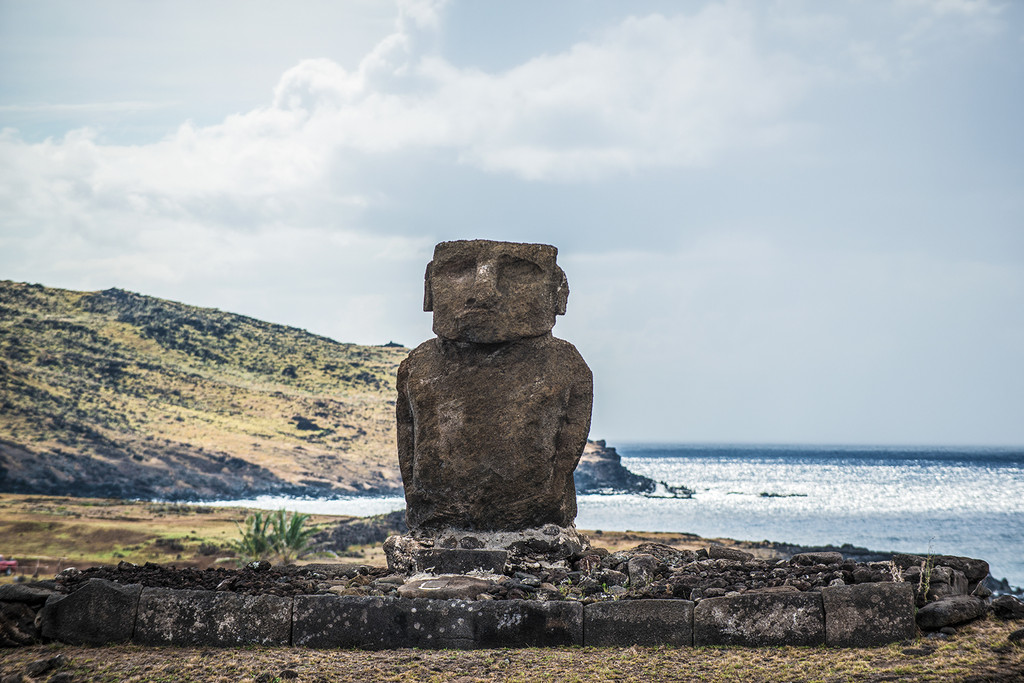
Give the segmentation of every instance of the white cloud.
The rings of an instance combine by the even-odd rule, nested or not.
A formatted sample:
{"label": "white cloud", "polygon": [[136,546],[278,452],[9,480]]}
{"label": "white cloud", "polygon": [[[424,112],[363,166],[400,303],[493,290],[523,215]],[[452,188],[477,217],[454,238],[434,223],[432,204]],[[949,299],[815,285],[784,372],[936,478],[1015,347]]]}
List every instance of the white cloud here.
{"label": "white cloud", "polygon": [[907,44],[947,39],[951,36],[963,37],[968,36],[977,39],[989,39],[1004,29],[1003,15],[1005,8],[1005,4],[988,0],[901,0],[900,4],[914,19],[911,26],[901,38]]}
{"label": "white cloud", "polygon": [[[57,213],[70,197],[79,210],[88,202],[145,214],[199,216],[207,206],[234,206],[247,217],[281,218],[298,203],[333,193],[354,173],[352,157],[432,150],[474,168],[531,180],[584,181],[629,175],[648,168],[705,166],[736,150],[758,149],[784,142],[798,126],[791,113],[810,88],[836,76],[830,59],[811,61],[783,48],[769,49],[766,33],[777,29],[790,36],[842,36],[847,23],[833,15],[776,12],[765,19],[741,3],[709,4],[692,15],[630,17],[559,53],[541,55],[505,72],[491,73],[457,66],[435,52],[432,41],[442,24],[443,1],[409,0],[400,3],[395,32],[384,39],[351,71],[328,59],[306,59],[282,74],[269,104],[205,127],[186,122],[172,135],[155,143],[130,146],[103,144],[95,131],[81,130],[32,146],[7,132],[0,141],[12,183],[33,186],[31,198],[11,192],[11,201],[40,210],[48,195]],[[1001,7],[982,0],[905,0],[906,6],[938,16],[994,17]],[[889,74],[887,51],[870,42],[846,40],[854,71],[885,79]],[[371,200],[341,186],[349,205],[367,205]],[[126,102],[86,106],[131,107],[145,103]]]}
{"label": "white cloud", "polygon": [[[78,212],[92,204],[147,215],[205,217],[217,220],[235,211],[241,223],[285,219],[301,207],[339,193],[352,208],[372,204],[372,191],[353,189],[359,155],[388,155],[428,151],[490,173],[509,174],[528,180],[574,182],[627,176],[649,168],[698,167],[713,164],[737,150],[755,150],[782,144],[800,127],[792,112],[811,88],[836,78],[837,57],[812,61],[783,46],[771,49],[770,33],[840,41],[848,22],[829,14],[776,13],[761,17],[742,3],[712,3],[693,14],[633,16],[557,53],[541,55],[506,71],[492,73],[453,64],[434,50],[434,39],[441,26],[444,1],[401,2],[395,32],[385,38],[352,70],[326,58],[303,60],[280,76],[270,103],[206,127],[185,122],[173,134],[157,142],[132,146],[105,144],[94,130],[81,130],[34,145],[21,142],[16,133],[6,133],[0,142],[12,182],[33,187],[28,197],[12,192],[9,198],[24,210],[43,211],[47,196],[55,213],[72,204]],[[885,79],[889,73],[884,49],[849,38],[850,71]],[[989,4],[965,1],[926,5],[939,14],[995,12]]]}
{"label": "white cloud", "polygon": [[[693,16],[630,18],[561,53],[541,56],[497,74],[452,65],[432,49],[444,2],[402,2],[395,30],[352,70],[327,59],[303,60],[281,76],[270,103],[205,127],[186,122],[161,141],[135,145],[107,144],[96,129],[82,128],[32,145],[11,128],[0,133],[0,244],[8,277],[48,271],[54,284],[133,287],[145,291],[190,294],[185,283],[200,272],[221,272],[213,257],[236,270],[293,269],[310,258],[274,244],[274,234],[303,245],[323,241],[326,253],[338,254],[330,240],[341,236],[354,241],[351,253],[367,260],[389,238],[363,223],[365,209],[388,199],[362,181],[362,159],[428,151],[485,171],[537,180],[578,181],[631,173],[646,167],[708,164],[726,149],[769,143],[782,127],[782,116],[809,82],[808,70],[794,60],[759,49],[754,18],[737,7],[713,5]],[[256,247],[269,250],[261,261],[251,254]]]}
{"label": "white cloud", "polygon": [[757,47],[752,16],[731,7],[712,6],[693,17],[668,18],[658,15],[629,19],[590,42],[578,44],[563,54],[540,57],[498,76],[470,75],[432,65],[445,94],[464,108],[485,114],[469,124],[478,130],[465,144],[460,158],[489,170],[504,170],[532,179],[575,179],[618,174],[652,166],[687,166],[711,163],[722,151],[760,145],[777,137],[782,117],[813,79],[812,70],[783,55],[766,53]]}
{"label": "white cloud", "polygon": [[130,101],[116,101],[112,102],[60,103],[10,104],[0,104],[0,113],[12,112],[33,114],[59,112],[70,113],[109,112],[127,112],[132,113],[169,107],[176,103],[168,102]]}
{"label": "white cloud", "polygon": [[901,0],[903,4],[928,10],[939,16],[949,16],[973,18],[983,17],[990,18],[1002,12],[1003,8],[1002,3],[995,3],[990,0]]}
{"label": "white cloud", "polygon": [[319,191],[328,174],[350,152],[378,154],[420,149],[448,150],[465,164],[531,179],[579,180],[631,172],[649,166],[683,166],[709,163],[725,149],[770,143],[784,133],[782,116],[812,80],[812,71],[792,59],[758,49],[753,17],[736,7],[713,5],[693,16],[629,18],[588,42],[579,43],[563,53],[538,57],[512,70],[495,74],[455,66],[423,47],[439,23],[440,2],[403,2],[396,33],[386,38],[351,72],[327,59],[305,60],[286,72],[276,86],[272,103],[211,126],[182,125],[173,135],[156,143],[131,146],[101,144],[94,131],[78,130],[61,139],[28,146],[9,133],[2,140],[6,159],[19,158],[16,174],[40,173],[36,186],[49,184],[56,194],[72,191],[76,200],[117,205],[133,212],[195,215],[197,201],[255,202],[272,214],[275,199],[297,191]]}

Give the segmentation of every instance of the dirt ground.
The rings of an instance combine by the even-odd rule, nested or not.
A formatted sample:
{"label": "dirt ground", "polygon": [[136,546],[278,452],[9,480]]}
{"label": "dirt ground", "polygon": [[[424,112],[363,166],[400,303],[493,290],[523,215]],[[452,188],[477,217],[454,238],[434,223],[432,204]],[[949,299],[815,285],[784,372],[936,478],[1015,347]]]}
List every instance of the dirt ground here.
{"label": "dirt ground", "polygon": [[116,646],[104,647],[42,646],[0,651],[0,677],[22,673],[33,662],[63,654],[65,664],[33,681],[60,673],[67,674],[65,680],[138,683],[172,681],[268,683],[272,681],[326,682],[343,681],[456,681],[461,682],[550,680],[571,682],[616,681],[732,681],[776,683],[787,681],[971,681],[1024,681],[1024,645],[1008,642],[1009,634],[1024,624],[988,619],[962,627],[950,640],[924,639],[872,649],[783,648],[602,648],[500,649],[468,651],[406,649],[380,652],[256,647],[237,649]]}

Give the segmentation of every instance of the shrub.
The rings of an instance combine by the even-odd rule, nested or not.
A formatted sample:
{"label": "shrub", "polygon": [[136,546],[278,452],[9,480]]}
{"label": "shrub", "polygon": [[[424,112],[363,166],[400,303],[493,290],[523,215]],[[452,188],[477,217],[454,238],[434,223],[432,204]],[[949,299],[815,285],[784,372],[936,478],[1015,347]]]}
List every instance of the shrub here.
{"label": "shrub", "polygon": [[270,536],[270,516],[266,515],[260,510],[247,516],[242,525],[238,527],[241,534],[241,539],[233,543],[234,548],[243,562],[265,559],[273,553],[273,542]]}
{"label": "shrub", "polygon": [[241,539],[232,543],[242,562],[246,562],[277,557],[286,564],[301,556],[308,551],[315,528],[306,526],[310,515],[296,512],[288,513],[283,508],[271,513],[257,511],[250,514],[239,527]]}
{"label": "shrub", "polygon": [[310,538],[314,532],[315,528],[306,526],[310,516],[302,513],[294,512],[289,515],[284,509],[280,509],[273,515],[273,541],[276,553],[280,556],[282,562],[286,564],[290,562],[306,552],[310,545]]}

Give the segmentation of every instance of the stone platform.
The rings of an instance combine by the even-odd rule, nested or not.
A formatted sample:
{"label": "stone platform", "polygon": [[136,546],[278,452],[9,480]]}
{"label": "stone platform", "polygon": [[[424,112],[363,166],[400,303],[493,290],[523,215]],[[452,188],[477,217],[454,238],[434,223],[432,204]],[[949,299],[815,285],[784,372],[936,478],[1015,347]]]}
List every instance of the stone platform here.
{"label": "stone platform", "polygon": [[577,601],[501,600],[442,600],[368,596],[302,595],[291,597],[151,588],[93,578],[69,595],[51,595],[39,615],[43,638],[75,644],[135,643],[149,645],[202,645],[225,646],[266,645],[364,649],[582,646],[774,646],[785,645],[851,647],[876,646],[916,636],[914,592],[908,583],[878,583],[823,588],[820,592],[766,591],[692,601],[679,599],[606,600],[585,605]]}

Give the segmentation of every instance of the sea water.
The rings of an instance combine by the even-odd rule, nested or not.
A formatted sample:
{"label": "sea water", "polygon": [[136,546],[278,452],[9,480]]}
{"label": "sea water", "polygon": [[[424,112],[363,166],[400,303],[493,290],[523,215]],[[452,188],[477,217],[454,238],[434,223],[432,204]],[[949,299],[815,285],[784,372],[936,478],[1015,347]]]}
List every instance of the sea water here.
{"label": "sea water", "polygon": [[[994,576],[1024,587],[1024,449],[974,448],[757,446],[626,444],[617,448],[628,469],[674,486],[685,486],[695,491],[691,499],[649,497],[641,495],[580,495],[577,527],[585,529],[687,532],[711,538],[778,541],[806,545],[840,545],[847,543],[876,550],[973,556],[989,561]],[[363,497],[333,500],[300,500],[268,497],[221,503],[271,509],[283,507],[309,513],[367,515],[383,513],[405,506],[402,497]]]}

